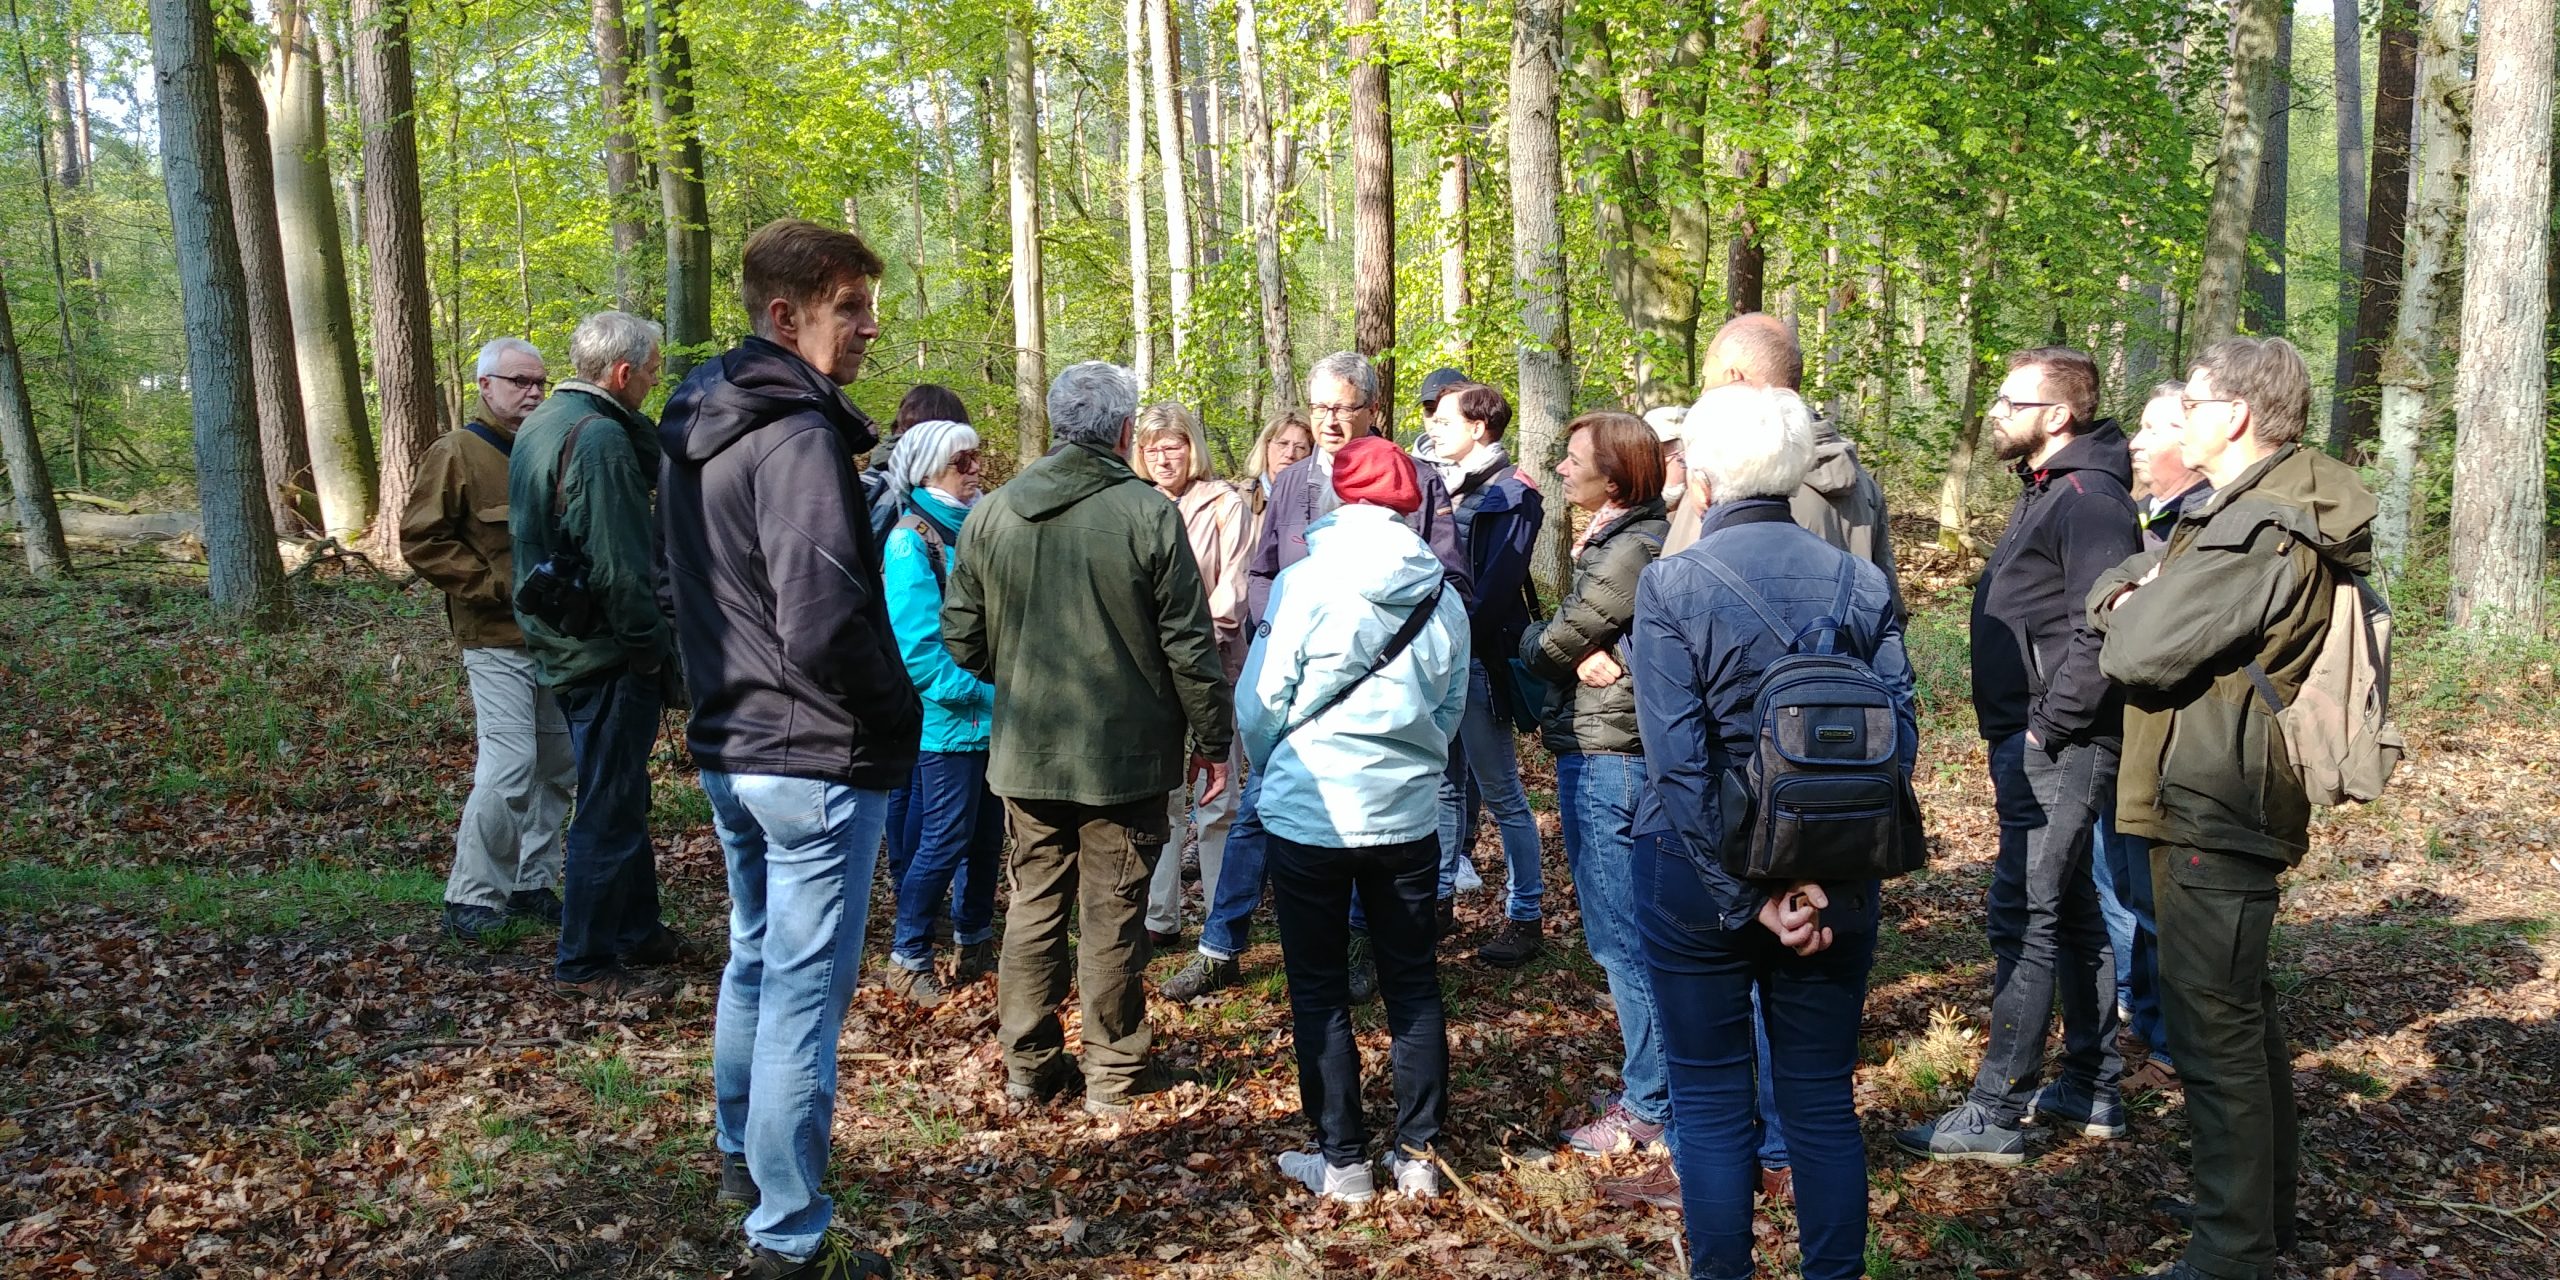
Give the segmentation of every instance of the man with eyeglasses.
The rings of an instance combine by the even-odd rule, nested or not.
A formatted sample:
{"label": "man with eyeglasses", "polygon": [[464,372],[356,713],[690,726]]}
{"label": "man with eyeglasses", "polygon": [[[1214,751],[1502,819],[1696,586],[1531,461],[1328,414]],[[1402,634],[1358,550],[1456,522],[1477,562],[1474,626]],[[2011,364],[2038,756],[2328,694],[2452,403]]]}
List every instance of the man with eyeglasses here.
{"label": "man with eyeglasses", "polygon": [[413,570],[445,593],[449,623],[460,648],[475,717],[477,762],[456,837],[455,857],[444,895],[443,929],[457,939],[477,943],[513,919],[526,918],[556,927],[561,919],[562,828],[575,778],[567,725],[553,695],[543,687],[510,604],[512,561],[508,515],[508,460],[518,429],[544,397],[548,374],[540,352],[521,338],[503,337],[487,343],[477,356],[478,403],[464,428],[432,441],[419,460],[412,497],[400,520],[400,552]]}
{"label": "man with eyeglasses", "polygon": [[[2024,486],[2004,534],[1976,585],[1971,619],[1972,691],[1979,730],[1987,743],[2001,836],[1986,905],[1987,929],[1996,961],[1990,1032],[1970,1095],[1946,1116],[1898,1134],[1900,1146],[1925,1158],[2017,1165],[2027,1156],[2023,1124],[2031,1118],[2094,1137],[2118,1138],[2127,1132],[2120,1092],[2116,979],[2110,936],[2099,905],[2091,863],[2095,820],[2116,782],[2122,705],[2098,665],[2099,637],[2082,622],[2089,587],[2138,548],[2127,441],[2113,421],[2095,417],[2099,379],[2090,356],[2072,348],[2048,347],[2015,353],[1987,420],[1995,455],[2012,463]],[[2055,1079],[2039,1088],[2056,997],[2060,997],[2065,1047]]]}

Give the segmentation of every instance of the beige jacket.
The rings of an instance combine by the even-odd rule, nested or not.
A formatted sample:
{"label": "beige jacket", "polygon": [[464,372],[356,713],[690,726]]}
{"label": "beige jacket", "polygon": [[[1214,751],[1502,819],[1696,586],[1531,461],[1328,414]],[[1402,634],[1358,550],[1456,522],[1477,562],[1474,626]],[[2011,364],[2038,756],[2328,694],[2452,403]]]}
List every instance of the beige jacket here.
{"label": "beige jacket", "polygon": [[1206,590],[1217,650],[1230,681],[1240,674],[1251,639],[1247,619],[1247,579],[1245,564],[1252,540],[1254,521],[1246,497],[1225,480],[1198,480],[1175,501]]}

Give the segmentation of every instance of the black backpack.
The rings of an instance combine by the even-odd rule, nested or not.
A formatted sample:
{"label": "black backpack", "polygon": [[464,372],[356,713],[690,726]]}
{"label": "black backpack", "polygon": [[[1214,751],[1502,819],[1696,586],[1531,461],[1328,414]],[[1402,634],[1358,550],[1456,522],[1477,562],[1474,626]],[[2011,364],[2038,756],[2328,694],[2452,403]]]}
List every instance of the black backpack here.
{"label": "black backpack", "polygon": [[1855,881],[1896,877],[1925,866],[1926,852],[1917,797],[1897,759],[1898,727],[1893,693],[1864,657],[1844,650],[1855,638],[1847,620],[1855,583],[1856,562],[1843,555],[1835,600],[1828,614],[1792,634],[1769,603],[1715,556],[1702,553],[1699,560],[1740,597],[1790,650],[1763,671],[1753,707],[1754,747],[1748,758],[1727,770],[1720,785],[1724,831],[1719,854],[1728,873],[1747,880]]}

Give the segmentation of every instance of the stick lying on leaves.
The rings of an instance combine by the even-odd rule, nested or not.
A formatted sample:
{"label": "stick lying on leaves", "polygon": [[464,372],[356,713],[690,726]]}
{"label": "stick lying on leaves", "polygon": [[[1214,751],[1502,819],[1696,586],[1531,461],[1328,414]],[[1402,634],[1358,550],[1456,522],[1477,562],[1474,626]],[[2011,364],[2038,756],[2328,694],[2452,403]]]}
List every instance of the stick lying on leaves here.
{"label": "stick lying on leaves", "polygon": [[1647,1275],[1669,1280],[1681,1280],[1681,1276],[1658,1267],[1635,1255],[1620,1238],[1613,1236],[1594,1237],[1562,1242],[1550,1242],[1519,1226],[1488,1199],[1475,1191],[1447,1162],[1438,1152],[1434,1150],[1432,1157],[1434,1164],[1468,1204],[1521,1241],[1549,1256],[1560,1256],[1590,1252],[1607,1252],[1626,1265]]}

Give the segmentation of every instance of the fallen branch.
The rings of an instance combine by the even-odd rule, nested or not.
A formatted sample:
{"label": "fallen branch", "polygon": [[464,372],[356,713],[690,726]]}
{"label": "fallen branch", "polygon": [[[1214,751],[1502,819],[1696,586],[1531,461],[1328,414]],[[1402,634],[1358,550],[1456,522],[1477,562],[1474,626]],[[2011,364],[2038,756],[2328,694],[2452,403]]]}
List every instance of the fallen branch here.
{"label": "fallen branch", "polygon": [[363,552],[346,548],[334,538],[323,538],[305,548],[304,558],[287,576],[288,581],[300,580],[312,574],[320,565],[327,563],[357,567],[373,575],[376,579],[387,580],[389,576]]}
{"label": "fallen branch", "polygon": [[1451,1167],[1443,1156],[1434,1150],[1432,1157],[1434,1164],[1470,1206],[1524,1243],[1550,1257],[1557,1257],[1590,1252],[1607,1252],[1622,1263],[1647,1275],[1669,1280],[1681,1280],[1680,1276],[1660,1268],[1635,1255],[1620,1238],[1612,1236],[1593,1237],[1561,1242],[1551,1242],[1521,1227],[1487,1198],[1478,1193]]}
{"label": "fallen branch", "polygon": [[2468,1210],[2489,1213],[2509,1220],[2547,1242],[2550,1238],[2539,1227],[2524,1219],[2560,1199],[2560,1186],[2556,1186],[2537,1198],[2514,1209],[2487,1203],[2442,1200],[2423,1197],[2408,1197],[2410,1203],[2421,1204],[2453,1212],[2460,1216]]}
{"label": "fallen branch", "polygon": [[47,1104],[9,1113],[12,1118],[21,1120],[57,1111],[72,1110],[93,1103],[110,1099],[113,1095],[110,1089],[71,1099]]}
{"label": "fallen branch", "polygon": [[363,1054],[356,1061],[362,1065],[399,1055],[431,1049],[475,1049],[488,1050],[545,1047],[567,1047],[568,1042],[558,1036],[511,1039],[484,1040],[457,1038],[423,1038],[398,1041]]}
{"label": "fallen branch", "polygon": [[78,503],[125,515],[140,514],[142,509],[134,504],[78,491],[57,490],[54,496],[58,502]]}

